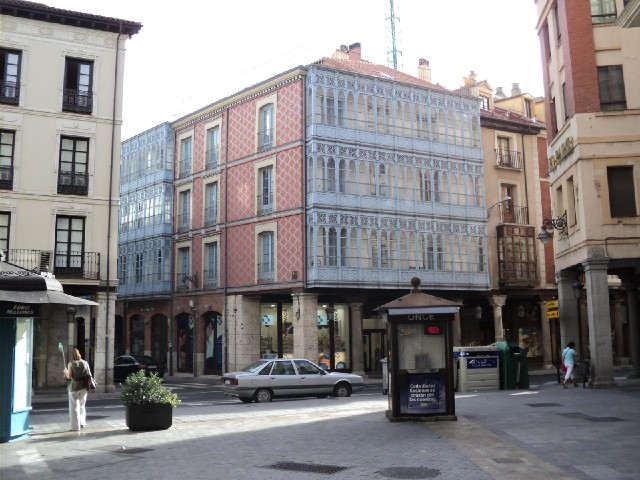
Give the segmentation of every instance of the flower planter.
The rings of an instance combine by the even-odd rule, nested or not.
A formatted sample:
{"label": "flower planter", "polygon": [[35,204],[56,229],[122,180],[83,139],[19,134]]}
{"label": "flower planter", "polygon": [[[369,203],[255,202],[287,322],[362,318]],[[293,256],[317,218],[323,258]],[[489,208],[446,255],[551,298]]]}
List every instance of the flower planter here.
{"label": "flower planter", "polygon": [[131,405],[126,407],[126,424],[129,429],[133,431],[140,431],[163,430],[170,428],[172,425],[172,413],[173,407],[169,404],[145,404],[143,405]]}

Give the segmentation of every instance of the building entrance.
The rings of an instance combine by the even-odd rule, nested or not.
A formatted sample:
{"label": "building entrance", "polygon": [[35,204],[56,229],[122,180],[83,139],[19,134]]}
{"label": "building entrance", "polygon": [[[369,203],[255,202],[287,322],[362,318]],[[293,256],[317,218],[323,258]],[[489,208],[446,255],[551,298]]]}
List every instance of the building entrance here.
{"label": "building entrance", "polygon": [[365,329],[363,332],[363,340],[364,370],[366,373],[381,374],[381,368],[380,359],[386,357],[387,347],[386,330],[382,329]]}

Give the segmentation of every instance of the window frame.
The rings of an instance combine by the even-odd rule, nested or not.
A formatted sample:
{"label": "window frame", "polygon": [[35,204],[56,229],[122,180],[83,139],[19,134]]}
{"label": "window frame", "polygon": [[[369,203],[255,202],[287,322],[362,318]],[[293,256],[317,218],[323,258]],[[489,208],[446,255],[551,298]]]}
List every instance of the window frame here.
{"label": "window frame", "polygon": [[[89,175],[90,153],[91,143],[90,138],[68,135],[61,135],[59,145],[58,179],[57,186],[57,193],[62,194],[88,195],[89,183]],[[83,151],[77,148],[80,142],[86,143],[86,150]],[[65,148],[65,142],[72,141],[72,149]],[[66,152],[71,152],[71,160],[64,159]],[[63,164],[71,164],[70,170],[63,170]],[[83,163],[79,158],[83,152],[85,155],[85,160]],[[77,170],[79,165],[84,165],[84,172]]]}
{"label": "window frame", "polygon": [[[598,85],[599,89],[600,107],[601,111],[621,111],[627,109],[627,104],[624,77],[623,65],[609,65],[605,66],[598,66],[597,71]],[[606,90],[608,101],[603,101],[603,91]],[[615,74],[619,74],[619,86],[614,80]],[[618,93],[621,93],[622,97],[617,97]]]}
{"label": "window frame", "polygon": [[[11,212],[4,211],[0,211],[0,250],[7,254],[9,249],[11,237]],[[6,222],[2,220],[6,218]]]}
{"label": "window frame", "polygon": [[[86,248],[86,217],[66,215],[57,215],[55,225],[55,235],[54,250],[55,254],[54,265],[54,270],[56,275],[73,275],[82,274],[84,270],[84,259]],[[74,236],[73,232],[81,232],[81,237],[80,241],[72,241]],[[81,252],[72,251],[72,246],[75,244],[81,244]],[[69,226],[63,229],[60,224],[62,220],[69,220]],[[74,221],[81,221],[81,229],[74,228]],[[69,234],[67,242],[60,239],[64,236],[62,232]],[[59,245],[66,245],[65,251],[59,250]]]}
{"label": "window frame", "polygon": [[[68,56],[65,59],[62,111],[84,114],[92,114],[93,110],[93,83],[94,61],[76,57]],[[89,72],[83,72],[83,67],[87,67]],[[75,73],[75,79],[71,78],[73,73]]]}
{"label": "window frame", "polygon": [[[636,193],[637,189],[634,176],[634,166],[619,165],[617,166],[607,166],[607,182],[609,194],[609,211],[611,218],[632,218],[638,216],[637,199]],[[633,194],[633,201],[629,198]],[[615,170],[616,174],[612,174]]]}
{"label": "window frame", "polygon": [[[13,190],[13,178],[15,157],[15,153],[16,131],[5,129],[0,129],[0,189],[7,190]],[[11,143],[5,143],[5,136],[11,135]]]}
{"label": "window frame", "polygon": [[[8,48],[0,48],[0,104],[18,105],[20,98],[20,83],[22,56],[22,51]],[[9,63],[9,55],[17,55],[17,64]],[[11,65],[15,65],[16,70],[15,74],[7,71]],[[9,80],[10,77],[16,80]]]}

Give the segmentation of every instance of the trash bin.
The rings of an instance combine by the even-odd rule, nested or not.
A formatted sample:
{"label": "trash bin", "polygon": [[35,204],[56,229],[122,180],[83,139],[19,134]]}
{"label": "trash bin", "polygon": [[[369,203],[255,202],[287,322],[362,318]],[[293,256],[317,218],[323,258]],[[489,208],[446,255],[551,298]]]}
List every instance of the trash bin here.
{"label": "trash bin", "polygon": [[590,360],[587,359],[583,360],[579,360],[575,365],[577,376],[575,381],[578,383],[578,378],[582,379],[583,388],[586,388],[586,385],[589,380],[588,377],[591,375],[590,370]]}
{"label": "trash bin", "polygon": [[457,391],[461,392],[470,391],[483,391],[498,390],[500,386],[499,364],[498,349],[494,346],[478,346],[476,347],[453,347],[453,354],[458,363],[458,368],[456,381]]}
{"label": "trash bin", "polygon": [[528,365],[526,353],[526,348],[520,346],[514,343],[509,343],[503,341],[492,344],[498,348],[500,361],[500,389],[504,389],[529,388],[529,382]]}
{"label": "trash bin", "polygon": [[380,359],[382,374],[382,380],[383,394],[386,395],[388,394],[389,385],[389,381],[388,368],[387,358],[383,358],[381,359]]}

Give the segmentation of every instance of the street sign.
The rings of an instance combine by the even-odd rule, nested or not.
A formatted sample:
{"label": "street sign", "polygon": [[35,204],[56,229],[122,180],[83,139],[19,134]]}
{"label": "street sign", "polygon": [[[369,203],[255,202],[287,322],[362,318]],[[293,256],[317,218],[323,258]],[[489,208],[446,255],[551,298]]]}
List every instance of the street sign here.
{"label": "street sign", "polygon": [[559,318],[559,310],[549,310],[551,311],[547,311],[547,318],[550,319],[555,318]]}
{"label": "street sign", "polygon": [[558,309],[558,301],[556,300],[552,300],[550,301],[546,301],[546,306],[547,310]]}

